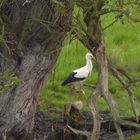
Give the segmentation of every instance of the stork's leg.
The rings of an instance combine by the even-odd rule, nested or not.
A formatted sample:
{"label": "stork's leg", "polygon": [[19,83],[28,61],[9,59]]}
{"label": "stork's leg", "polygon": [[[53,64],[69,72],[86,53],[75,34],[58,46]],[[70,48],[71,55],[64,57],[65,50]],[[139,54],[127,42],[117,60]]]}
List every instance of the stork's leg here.
{"label": "stork's leg", "polygon": [[75,86],[73,84],[69,84],[69,87],[72,93],[76,95],[77,92]]}
{"label": "stork's leg", "polygon": [[80,99],[82,99],[83,100],[85,96],[85,93],[83,89],[83,82],[79,82],[80,92]]}
{"label": "stork's leg", "polygon": [[83,89],[83,82],[79,82],[80,88],[80,92],[81,94],[85,94],[84,90]]}

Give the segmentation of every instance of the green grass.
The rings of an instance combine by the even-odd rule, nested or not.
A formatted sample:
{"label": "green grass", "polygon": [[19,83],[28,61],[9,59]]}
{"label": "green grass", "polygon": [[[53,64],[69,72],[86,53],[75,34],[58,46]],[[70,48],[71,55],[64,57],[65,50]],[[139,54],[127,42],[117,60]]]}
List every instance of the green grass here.
{"label": "green grass", "polygon": [[[68,87],[67,86],[63,87],[62,88],[61,84],[63,81],[73,69],[83,66],[85,63],[85,55],[88,51],[79,41],[75,40],[70,43],[67,41],[65,41],[64,46],[57,62],[48,82],[44,85],[42,96],[41,96],[39,104],[39,108],[44,111],[48,111],[50,107],[62,112],[63,108],[63,105],[68,102],[72,102],[77,99],[71,94],[71,93]],[[118,22],[106,30],[104,31],[106,46],[106,52],[108,57],[112,60],[114,64],[120,67],[127,69],[132,75],[136,76],[140,75],[140,25],[138,24],[131,24],[126,21],[125,20],[125,24],[121,24],[121,22]],[[117,104],[117,106],[121,115],[121,116],[125,116],[132,115],[131,106],[130,106],[128,97],[127,92],[123,89],[118,81],[110,74],[109,77],[109,88]],[[96,65],[94,62],[94,67],[92,75],[89,78],[86,82],[86,83],[95,84],[97,83],[97,70]],[[139,103],[140,97],[140,88],[138,85],[134,90],[135,97],[137,101],[137,104],[140,112],[140,101]],[[109,110],[108,106],[107,105],[103,99],[99,99],[98,102],[98,106],[99,110]],[[105,27],[110,21],[113,17],[113,15],[111,16],[112,17],[108,16],[102,18],[103,23],[103,27]],[[85,91],[88,98],[89,95],[92,91],[92,89],[85,87]],[[84,109],[84,111],[88,110],[88,108],[85,100]]]}
{"label": "green grass", "polygon": [[[126,20],[123,25],[120,21],[119,21],[105,31],[105,37],[107,54],[114,62],[118,66],[126,68],[131,71],[139,71],[140,65],[139,54],[140,56],[140,31],[139,33],[140,28],[140,24],[138,23],[131,23]],[[109,20],[110,22],[111,17],[109,15],[102,19],[105,24],[107,24]],[[113,18],[113,15],[112,16]]]}
{"label": "green grass", "polygon": [[140,134],[136,134],[132,136],[132,140],[140,140]]}

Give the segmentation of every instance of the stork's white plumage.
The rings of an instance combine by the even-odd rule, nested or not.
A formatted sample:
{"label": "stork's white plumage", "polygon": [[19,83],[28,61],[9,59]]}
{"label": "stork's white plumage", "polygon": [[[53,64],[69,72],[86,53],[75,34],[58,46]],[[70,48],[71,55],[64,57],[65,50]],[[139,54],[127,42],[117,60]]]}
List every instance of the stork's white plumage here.
{"label": "stork's white plumage", "polygon": [[86,56],[86,60],[87,62],[85,66],[81,68],[75,70],[72,72],[76,72],[75,76],[73,77],[80,78],[87,78],[88,76],[91,72],[93,67],[91,59],[92,60],[93,59],[93,55],[91,53],[87,53]]}
{"label": "stork's white plumage", "polygon": [[[64,86],[68,84],[69,85],[73,85],[71,84],[79,82],[77,83],[79,83],[81,88],[80,87],[80,92],[82,89],[82,93],[83,92],[82,88],[81,90],[83,82],[89,75],[92,71],[93,66],[92,64],[92,60],[95,60],[94,56],[90,53],[87,53],[86,56],[86,65],[78,69],[77,69],[70,73],[70,74],[62,84],[62,86]],[[71,89],[75,90],[76,89],[72,86]]]}

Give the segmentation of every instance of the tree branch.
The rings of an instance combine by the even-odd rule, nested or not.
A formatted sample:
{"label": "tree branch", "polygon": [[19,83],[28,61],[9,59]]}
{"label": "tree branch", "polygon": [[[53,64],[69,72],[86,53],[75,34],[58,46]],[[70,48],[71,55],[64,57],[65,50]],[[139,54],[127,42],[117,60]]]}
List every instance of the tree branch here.
{"label": "tree branch", "polygon": [[138,115],[139,115],[137,107],[135,101],[133,93],[131,86],[127,83],[126,82],[122,77],[115,67],[113,66],[109,60],[108,61],[108,65],[112,73],[122,85],[127,91],[129,96],[130,101],[132,108],[134,114],[136,118],[137,123],[138,121]]}
{"label": "tree branch", "polygon": [[96,88],[94,92],[89,96],[88,101],[88,105],[92,114],[93,118],[93,130],[91,135],[91,139],[94,140],[99,139],[100,134],[100,130],[101,124],[99,112],[97,111],[96,104],[96,99],[97,99],[99,95],[98,96],[99,92],[98,88]]}
{"label": "tree branch", "polygon": [[77,135],[81,135],[85,136],[89,138],[91,134],[90,132],[79,130],[73,128],[68,125],[67,124],[67,128],[69,128],[73,133]]}
{"label": "tree branch", "polygon": [[120,120],[119,123],[124,126],[130,126],[135,128],[139,128],[140,130],[140,124],[130,121],[124,120]]}

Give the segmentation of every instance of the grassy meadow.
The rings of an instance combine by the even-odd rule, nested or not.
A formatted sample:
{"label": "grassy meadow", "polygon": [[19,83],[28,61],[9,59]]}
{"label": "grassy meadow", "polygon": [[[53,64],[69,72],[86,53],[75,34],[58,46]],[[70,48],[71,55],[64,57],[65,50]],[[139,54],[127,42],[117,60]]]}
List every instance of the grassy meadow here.
{"label": "grassy meadow", "polygon": [[[85,65],[85,55],[88,51],[78,40],[74,40],[69,43],[69,39],[66,39],[63,46],[61,53],[53,71],[48,82],[44,86],[42,95],[39,102],[39,109],[48,112],[53,117],[57,119],[58,115],[53,115],[53,109],[61,113],[63,109],[63,105],[68,102],[73,102],[71,101],[77,100],[72,94],[67,86],[63,87],[62,88],[61,84],[71,71],[84,65]],[[132,23],[131,21],[125,20],[123,25],[120,20],[108,28],[104,32],[106,47],[106,52],[107,56],[111,59],[116,66],[121,67],[126,69],[134,76],[140,76],[140,24],[136,23]],[[129,103],[128,93],[123,89],[120,83],[113,77],[111,73],[109,75],[109,88],[120,112],[120,116],[125,116],[132,115],[131,107]],[[97,74],[98,76],[97,70],[96,63],[93,63],[93,71],[91,75],[85,83],[92,84],[96,85],[97,81]],[[140,112],[140,84],[134,88],[134,93],[137,103]],[[107,110],[109,109],[104,100],[102,98],[98,100],[98,106],[99,110]],[[86,102],[86,99],[92,91],[92,89],[88,87],[84,87],[86,95],[83,111],[87,111],[88,109]],[[105,27],[112,21],[113,15],[110,18],[110,15],[106,15],[106,16],[102,18],[103,27]]]}

